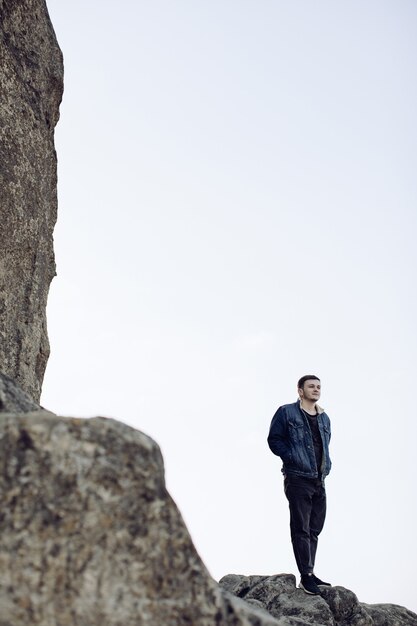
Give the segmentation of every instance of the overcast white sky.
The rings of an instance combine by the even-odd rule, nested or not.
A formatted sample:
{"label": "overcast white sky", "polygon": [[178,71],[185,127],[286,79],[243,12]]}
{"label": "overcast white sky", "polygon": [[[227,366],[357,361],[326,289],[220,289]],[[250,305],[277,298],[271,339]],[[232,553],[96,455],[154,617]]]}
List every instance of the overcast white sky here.
{"label": "overcast white sky", "polygon": [[59,163],[59,216],[54,238],[58,273],[51,286],[48,317],[52,353],[45,378],[42,405],[62,415],[114,417],[150,434],[163,448],[169,490],[180,508],[200,554],[215,579],[229,573],[260,574],[296,572],[289,536],[287,503],[283,494],[279,460],[265,444],[270,421],[278,405],[296,401],[296,380],[307,372],[322,378],[322,402],[333,422],[333,470],[328,480],[328,516],[318,549],[316,574],[355,591],[361,601],[398,603],[417,611],[415,585],[417,496],[416,473],[416,199],[417,144],[416,117],[417,4],[413,1],[242,0],[48,0],[49,11],[65,58],[65,91],[56,138]]}

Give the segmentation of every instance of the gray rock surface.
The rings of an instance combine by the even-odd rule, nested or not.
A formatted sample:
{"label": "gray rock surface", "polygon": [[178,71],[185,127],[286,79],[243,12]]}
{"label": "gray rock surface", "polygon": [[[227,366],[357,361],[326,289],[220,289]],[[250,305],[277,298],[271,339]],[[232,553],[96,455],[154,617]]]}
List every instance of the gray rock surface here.
{"label": "gray rock surface", "polygon": [[35,411],[40,409],[40,406],[35,403],[30,396],[21,389],[7,376],[0,372],[0,413],[30,412]]}
{"label": "gray rock surface", "polygon": [[401,626],[405,625],[410,626],[417,626],[417,615],[402,606],[389,604],[377,604],[373,605],[363,604],[363,606],[366,611],[372,618],[375,626]]}
{"label": "gray rock surface", "polygon": [[58,119],[63,87],[63,69],[62,56],[57,43],[44,0],[0,0],[0,208],[1,226],[0,249],[0,369],[17,381],[32,398],[39,400],[43,377],[49,353],[45,313],[49,285],[55,273],[55,267],[52,236],[57,210],[56,185],[56,156],[54,148],[54,128]]}
{"label": "gray rock surface", "polygon": [[0,414],[0,625],[7,626],[291,626],[286,618],[277,620],[261,609],[250,605],[223,590],[209,575],[195,549],[178,510],[165,488],[163,464],[159,448],[149,437],[119,422],[105,418],[83,419],[61,418],[42,410],[31,414]]}
{"label": "gray rock surface", "polygon": [[321,597],[308,595],[296,587],[296,580],[293,575],[285,574],[270,576],[257,576],[227,575],[220,580],[220,585],[229,592],[251,603],[256,602],[257,606],[262,607],[277,619],[286,619],[294,626],[417,626],[417,615],[404,607],[389,604],[377,605],[369,605],[359,602],[355,594],[351,591],[340,586],[330,587],[322,587]]}

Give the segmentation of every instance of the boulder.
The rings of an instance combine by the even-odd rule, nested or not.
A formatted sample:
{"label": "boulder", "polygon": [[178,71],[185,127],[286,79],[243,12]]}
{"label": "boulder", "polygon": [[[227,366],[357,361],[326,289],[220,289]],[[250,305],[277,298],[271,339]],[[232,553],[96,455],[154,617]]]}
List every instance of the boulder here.
{"label": "boulder", "polygon": [[63,89],[63,62],[44,0],[0,0],[0,201],[1,227],[0,250],[0,368],[18,383],[34,400],[38,401],[49,352],[46,324],[46,305],[50,282],[55,274],[55,267],[52,236],[57,214],[56,169],[56,156],[54,146],[54,128],[58,120],[60,103]]}
{"label": "boulder", "polygon": [[296,588],[296,580],[294,576],[289,574],[279,574],[272,576],[258,576],[228,575],[223,577],[219,583],[224,589],[249,603],[256,601],[257,606],[264,609],[277,619],[285,618],[294,626],[308,625],[317,626],[417,626],[417,615],[403,607],[389,604],[377,605],[371,605],[360,603],[353,592],[341,586],[329,587],[321,587],[321,596],[307,595],[303,590]]}
{"label": "boulder", "polygon": [[24,626],[291,626],[286,618],[276,619],[259,607],[252,606],[224,590],[211,578],[196,551],[178,510],[165,487],[162,456],[156,443],[146,435],[114,420],[99,417],[87,420],[58,417],[42,410],[31,413],[4,413],[0,415],[0,490],[2,505],[0,511],[0,625]]}

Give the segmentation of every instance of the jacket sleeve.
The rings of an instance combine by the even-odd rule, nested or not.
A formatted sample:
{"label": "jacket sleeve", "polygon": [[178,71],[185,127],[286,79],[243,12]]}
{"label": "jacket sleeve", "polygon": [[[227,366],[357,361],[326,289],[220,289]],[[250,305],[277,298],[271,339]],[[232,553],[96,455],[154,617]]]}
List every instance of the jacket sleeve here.
{"label": "jacket sleeve", "polygon": [[284,407],[280,407],[275,414],[272,420],[268,438],[268,444],[272,452],[276,455],[281,457],[284,462],[290,460],[290,450],[287,419]]}
{"label": "jacket sleeve", "polygon": [[326,414],[325,413],[326,417],[327,427],[329,435],[329,441],[330,443],[331,435],[331,424],[329,416]]}

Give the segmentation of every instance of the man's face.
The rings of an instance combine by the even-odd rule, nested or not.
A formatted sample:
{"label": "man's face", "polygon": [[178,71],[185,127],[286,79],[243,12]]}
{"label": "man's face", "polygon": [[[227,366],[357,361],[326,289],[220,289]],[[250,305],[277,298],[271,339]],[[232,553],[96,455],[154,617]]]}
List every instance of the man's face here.
{"label": "man's face", "polygon": [[318,380],[311,379],[304,382],[303,389],[300,390],[300,397],[306,400],[315,402],[319,400],[321,393],[321,382]]}

